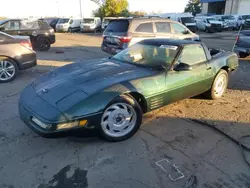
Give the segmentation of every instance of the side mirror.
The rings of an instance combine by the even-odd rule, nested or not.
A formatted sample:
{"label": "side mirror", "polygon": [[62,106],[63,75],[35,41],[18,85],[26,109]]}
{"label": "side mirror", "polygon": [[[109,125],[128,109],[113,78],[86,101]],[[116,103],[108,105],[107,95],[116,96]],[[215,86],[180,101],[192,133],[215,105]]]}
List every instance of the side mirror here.
{"label": "side mirror", "polygon": [[181,33],[185,34],[189,34],[189,32],[190,31],[186,30]]}
{"label": "side mirror", "polygon": [[174,69],[176,71],[188,71],[192,70],[192,67],[189,65],[185,63],[180,63],[176,65]]}

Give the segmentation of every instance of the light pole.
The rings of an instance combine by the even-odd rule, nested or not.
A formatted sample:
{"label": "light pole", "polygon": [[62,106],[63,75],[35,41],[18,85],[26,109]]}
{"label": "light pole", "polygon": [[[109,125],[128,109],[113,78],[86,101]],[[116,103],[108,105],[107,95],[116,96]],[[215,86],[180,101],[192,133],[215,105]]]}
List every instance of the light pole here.
{"label": "light pole", "polygon": [[60,2],[56,1],[57,7],[57,12],[59,18],[59,3]]}
{"label": "light pole", "polygon": [[82,14],[82,4],[81,0],[79,0],[80,12],[80,17],[82,18],[83,17]]}

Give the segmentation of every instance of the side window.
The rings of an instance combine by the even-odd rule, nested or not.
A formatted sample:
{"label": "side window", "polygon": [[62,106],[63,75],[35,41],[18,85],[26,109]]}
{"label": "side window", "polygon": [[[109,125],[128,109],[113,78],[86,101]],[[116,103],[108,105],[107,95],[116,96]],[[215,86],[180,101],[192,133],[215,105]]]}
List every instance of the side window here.
{"label": "side window", "polygon": [[18,21],[8,21],[8,22],[4,24],[5,31],[6,30],[19,30],[20,28],[20,22]]}
{"label": "side window", "polygon": [[186,63],[187,64],[192,66],[193,65],[203,62],[207,60],[206,55],[202,46],[200,45],[188,45],[187,47],[186,45],[182,51],[181,55],[179,57],[178,62]]}
{"label": "side window", "polygon": [[73,19],[70,19],[69,24],[73,24],[74,20],[73,22]]}
{"label": "side window", "polygon": [[186,29],[186,28],[181,25],[176,23],[172,23],[172,25],[174,32],[178,34],[182,34],[185,33]]}
{"label": "side window", "polygon": [[156,27],[157,33],[171,33],[170,24],[169,22],[157,22],[155,23]]}
{"label": "side window", "polygon": [[153,25],[150,21],[150,23],[145,23],[141,24],[137,27],[135,31],[137,32],[148,33],[153,33]]}

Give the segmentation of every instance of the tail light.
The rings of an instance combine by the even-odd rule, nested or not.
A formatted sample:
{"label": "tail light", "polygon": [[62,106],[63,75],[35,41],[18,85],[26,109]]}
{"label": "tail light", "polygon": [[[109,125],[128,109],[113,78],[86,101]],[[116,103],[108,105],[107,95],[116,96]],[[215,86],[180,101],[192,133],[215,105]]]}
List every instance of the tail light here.
{"label": "tail light", "polygon": [[20,44],[21,45],[26,48],[32,50],[32,45],[30,41],[24,41],[20,42]]}
{"label": "tail light", "polygon": [[123,43],[129,43],[132,39],[132,37],[122,37],[118,39]]}
{"label": "tail light", "polygon": [[236,41],[238,42],[240,38],[240,36],[238,34],[236,37]]}

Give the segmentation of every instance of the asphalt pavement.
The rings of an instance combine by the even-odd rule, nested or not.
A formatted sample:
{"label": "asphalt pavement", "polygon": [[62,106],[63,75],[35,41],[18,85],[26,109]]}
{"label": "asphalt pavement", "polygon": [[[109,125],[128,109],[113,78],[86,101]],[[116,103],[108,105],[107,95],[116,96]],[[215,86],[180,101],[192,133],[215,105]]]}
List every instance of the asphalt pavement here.
{"label": "asphalt pavement", "polygon": [[[80,132],[72,134],[65,138],[49,139],[42,138],[33,132],[20,120],[17,107],[20,91],[39,76],[48,71],[63,65],[77,61],[82,61],[86,59],[101,58],[110,56],[100,51],[101,36],[93,34],[58,34],[56,43],[49,52],[38,52],[38,67],[22,72],[18,79],[10,83],[0,85],[0,188],[116,188],[201,188],[250,188],[250,168],[244,161],[238,145],[217,132],[203,125],[203,121],[219,128],[236,139],[250,134],[250,62],[244,61],[240,62],[240,69],[231,76],[228,92],[221,100],[212,101],[201,98],[194,98],[181,101],[152,112],[145,115],[143,124],[139,132],[129,140],[117,143],[109,143],[97,138],[95,132]],[[209,47],[230,50],[236,36],[235,32],[212,34],[201,34],[201,38]]]}

